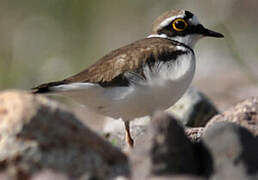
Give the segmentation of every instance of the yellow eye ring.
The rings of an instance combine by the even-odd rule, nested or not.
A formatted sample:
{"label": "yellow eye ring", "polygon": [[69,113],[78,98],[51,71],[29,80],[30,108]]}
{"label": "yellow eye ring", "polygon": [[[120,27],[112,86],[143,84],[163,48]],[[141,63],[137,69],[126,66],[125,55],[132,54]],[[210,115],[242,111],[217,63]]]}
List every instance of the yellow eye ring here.
{"label": "yellow eye ring", "polygon": [[178,31],[182,31],[186,29],[188,25],[186,21],[184,19],[180,18],[176,19],[175,19],[172,24],[174,30]]}

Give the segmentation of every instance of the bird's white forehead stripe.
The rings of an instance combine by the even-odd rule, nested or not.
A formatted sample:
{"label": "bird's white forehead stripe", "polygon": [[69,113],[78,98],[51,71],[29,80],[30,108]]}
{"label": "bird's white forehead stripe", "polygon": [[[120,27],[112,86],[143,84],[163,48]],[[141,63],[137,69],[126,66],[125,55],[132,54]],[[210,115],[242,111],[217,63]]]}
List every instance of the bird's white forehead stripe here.
{"label": "bird's white forehead stripe", "polygon": [[178,18],[183,18],[183,16],[181,15],[176,16],[170,17],[164,20],[160,23],[159,28],[160,29],[167,26],[168,25],[174,20]]}

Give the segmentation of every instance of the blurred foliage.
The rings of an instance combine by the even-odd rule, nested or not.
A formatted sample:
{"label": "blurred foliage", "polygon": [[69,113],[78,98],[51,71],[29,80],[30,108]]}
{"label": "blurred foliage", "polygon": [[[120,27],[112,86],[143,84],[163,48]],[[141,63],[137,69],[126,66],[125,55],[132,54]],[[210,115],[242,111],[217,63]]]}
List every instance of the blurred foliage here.
{"label": "blurred foliage", "polygon": [[249,80],[256,84],[258,84],[258,77],[252,72],[248,66],[248,62],[247,64],[241,55],[241,51],[238,48],[234,39],[231,35],[231,34],[224,25],[220,26],[223,28],[224,34],[227,38],[226,41],[228,45],[229,49],[229,50],[234,58],[235,62],[239,67],[246,75]]}
{"label": "blurred foliage", "polygon": [[156,17],[165,11],[175,8],[182,8],[187,9],[195,13],[204,24],[210,27],[219,27],[222,23],[221,29],[226,35],[227,44],[221,45],[223,42],[205,41],[198,49],[199,54],[207,50],[206,43],[214,43],[217,54],[224,54],[224,61],[229,57],[225,55],[225,48],[234,60],[241,61],[240,67],[245,67],[244,71],[248,71],[251,76],[255,77],[252,70],[249,70],[250,66],[257,65],[258,48],[257,43],[257,28],[258,24],[252,22],[257,22],[258,13],[257,9],[258,1],[227,0],[229,1],[217,0],[213,0],[209,1],[203,0],[190,1],[186,0],[165,0],[161,1],[151,0],[146,1],[142,0],[133,0],[129,1],[111,0],[106,1],[92,0],[22,0],[0,0],[0,89],[13,88],[18,88],[27,89],[43,82],[48,81],[59,80],[71,74],[73,74],[85,68],[110,51],[116,48],[138,39],[146,37],[151,30],[151,23]]}

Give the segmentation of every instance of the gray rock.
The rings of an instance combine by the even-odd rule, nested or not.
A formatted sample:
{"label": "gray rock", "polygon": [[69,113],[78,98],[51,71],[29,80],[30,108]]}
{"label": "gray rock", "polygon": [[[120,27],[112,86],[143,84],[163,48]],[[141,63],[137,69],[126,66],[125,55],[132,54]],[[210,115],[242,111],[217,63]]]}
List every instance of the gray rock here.
{"label": "gray rock", "polygon": [[244,179],[256,179],[258,172],[258,158],[257,154],[258,150],[258,139],[253,136],[247,129],[240,126],[232,123],[222,122],[217,122],[208,128],[204,133],[202,141],[209,151],[212,157],[213,163],[213,167],[212,167],[214,174],[212,175],[212,179],[233,179],[237,180]]}
{"label": "gray rock", "polygon": [[249,99],[248,99],[238,104],[234,107],[226,111],[222,114],[214,117],[210,120],[205,129],[206,129],[213,125],[214,123],[223,121],[226,122],[230,122],[235,123],[241,126],[245,127],[256,136],[258,136],[258,97],[254,97]]}
{"label": "gray rock", "polygon": [[208,121],[215,115],[218,114],[218,111],[214,104],[202,93],[193,87],[188,89],[188,90],[182,98],[173,106],[169,109],[169,112],[171,112],[178,116],[179,120],[183,122],[184,125],[191,127],[201,127],[205,126]]}
{"label": "gray rock", "polygon": [[132,163],[134,174],[135,179],[142,179],[146,178],[150,174],[158,175],[179,174],[199,174],[200,162],[196,156],[194,146],[191,142],[186,136],[183,128],[176,119],[169,115],[165,113],[158,112],[153,117],[149,128],[146,134],[139,139],[132,154]]}
{"label": "gray rock", "polygon": [[60,173],[73,179],[83,177],[86,173],[99,179],[107,179],[121,175],[129,175],[129,170],[127,158],[120,150],[114,147],[88,128],[71,112],[61,105],[42,96],[35,96],[27,93],[14,91],[8,91],[0,94],[0,135],[1,139],[0,144],[0,166],[8,172],[11,177],[18,179],[27,178],[39,172],[44,169],[48,169]]}

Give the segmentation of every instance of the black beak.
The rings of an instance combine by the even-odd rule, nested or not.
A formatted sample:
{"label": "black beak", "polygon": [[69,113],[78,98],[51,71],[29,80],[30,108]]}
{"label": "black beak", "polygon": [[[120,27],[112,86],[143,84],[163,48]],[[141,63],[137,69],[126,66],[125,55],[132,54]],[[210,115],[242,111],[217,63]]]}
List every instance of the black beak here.
{"label": "black beak", "polygon": [[220,33],[207,29],[201,25],[198,25],[197,28],[197,33],[202,35],[205,36],[210,37],[223,38],[224,36]]}

